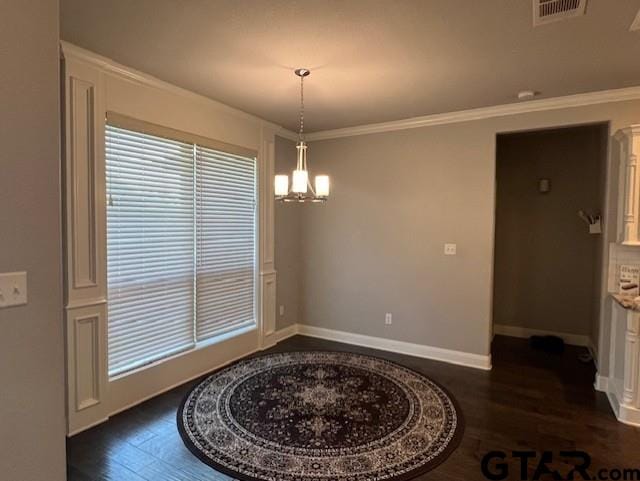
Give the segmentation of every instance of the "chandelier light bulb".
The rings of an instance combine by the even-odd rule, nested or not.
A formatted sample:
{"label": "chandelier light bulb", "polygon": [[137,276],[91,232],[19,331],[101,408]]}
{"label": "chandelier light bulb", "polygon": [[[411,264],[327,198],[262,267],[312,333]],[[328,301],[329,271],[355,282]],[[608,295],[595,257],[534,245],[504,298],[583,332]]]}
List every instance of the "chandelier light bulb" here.
{"label": "chandelier light bulb", "polygon": [[315,178],[315,191],[317,196],[322,197],[328,197],[330,192],[330,181],[328,175],[317,175]]}
{"label": "chandelier light bulb", "polygon": [[289,184],[289,180],[288,175],[275,175],[274,190],[276,196],[285,196],[288,194]]}
{"label": "chandelier light bulb", "polygon": [[292,191],[298,194],[307,193],[308,177],[308,172],[305,170],[293,170],[292,187]]}

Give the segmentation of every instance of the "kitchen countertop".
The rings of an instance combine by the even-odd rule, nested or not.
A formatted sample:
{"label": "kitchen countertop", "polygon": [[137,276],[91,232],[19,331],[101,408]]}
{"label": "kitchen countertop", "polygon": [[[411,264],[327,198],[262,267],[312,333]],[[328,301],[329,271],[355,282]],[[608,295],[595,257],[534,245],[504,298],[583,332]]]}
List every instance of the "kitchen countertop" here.
{"label": "kitchen countertop", "polygon": [[626,309],[636,311],[640,311],[640,297],[636,298],[630,296],[626,296],[618,294],[611,294],[612,298],[622,307]]}

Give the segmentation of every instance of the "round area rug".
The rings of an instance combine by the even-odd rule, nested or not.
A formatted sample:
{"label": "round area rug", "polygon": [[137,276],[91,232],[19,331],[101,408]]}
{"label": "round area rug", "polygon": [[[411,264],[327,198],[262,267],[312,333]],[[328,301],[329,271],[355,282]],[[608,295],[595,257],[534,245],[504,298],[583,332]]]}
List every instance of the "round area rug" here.
{"label": "round area rug", "polygon": [[350,353],[316,351],[280,353],[243,360],[213,374],[200,383],[187,395],[178,412],[178,428],[187,447],[201,460],[215,469],[244,481],[349,481],[408,480],[439,465],[458,445],[464,428],[461,414],[450,394],[433,381],[409,369],[382,359]]}

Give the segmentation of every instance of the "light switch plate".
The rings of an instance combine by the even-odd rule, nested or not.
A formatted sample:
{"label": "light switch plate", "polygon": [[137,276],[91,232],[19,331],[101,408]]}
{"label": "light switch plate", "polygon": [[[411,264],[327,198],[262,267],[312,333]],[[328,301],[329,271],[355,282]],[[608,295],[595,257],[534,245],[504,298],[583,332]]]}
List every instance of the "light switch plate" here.
{"label": "light switch plate", "polygon": [[0,274],[0,308],[23,305],[27,303],[27,272],[13,272],[11,273],[4,273]]}
{"label": "light switch plate", "polygon": [[446,243],[444,246],[444,254],[447,255],[456,255],[457,251],[457,244],[450,243]]}

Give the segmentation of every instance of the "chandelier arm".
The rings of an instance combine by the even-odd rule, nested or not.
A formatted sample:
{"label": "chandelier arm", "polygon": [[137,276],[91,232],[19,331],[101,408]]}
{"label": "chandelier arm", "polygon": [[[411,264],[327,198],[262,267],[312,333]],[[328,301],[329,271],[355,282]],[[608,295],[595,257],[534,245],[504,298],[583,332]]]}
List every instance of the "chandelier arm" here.
{"label": "chandelier arm", "polygon": [[317,196],[308,176],[307,180],[307,184],[308,188],[311,192],[313,196],[313,197],[317,197]]}
{"label": "chandelier arm", "polygon": [[[302,163],[303,161],[303,169],[309,172],[308,163],[306,152],[306,148],[305,148]],[[306,147],[306,143],[305,146]]]}

